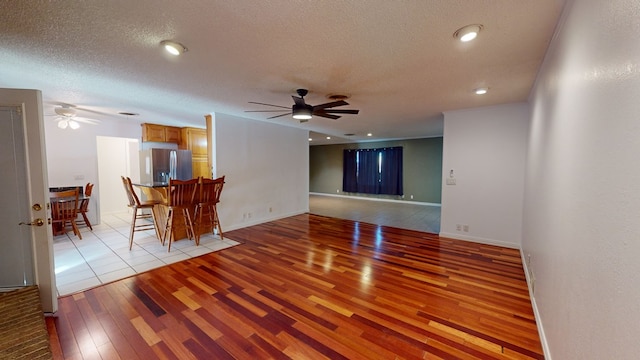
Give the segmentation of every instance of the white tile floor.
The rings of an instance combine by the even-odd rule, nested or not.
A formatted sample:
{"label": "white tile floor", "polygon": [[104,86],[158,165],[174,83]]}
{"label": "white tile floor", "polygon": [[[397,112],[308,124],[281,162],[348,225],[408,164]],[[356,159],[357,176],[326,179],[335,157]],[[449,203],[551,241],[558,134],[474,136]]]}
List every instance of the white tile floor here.
{"label": "white tile floor", "polygon": [[239,243],[226,238],[222,240],[218,237],[211,234],[202,235],[199,247],[192,240],[184,239],[172,243],[171,252],[167,252],[167,246],[162,246],[153,231],[135,233],[133,249],[129,251],[129,242],[130,214],[124,213],[115,215],[103,216],[101,224],[93,226],[93,232],[86,227],[81,227],[82,240],[78,239],[70,230],[67,235],[54,236],[54,259],[58,296],[64,296],[127,277],[155,268],[237,245]]}

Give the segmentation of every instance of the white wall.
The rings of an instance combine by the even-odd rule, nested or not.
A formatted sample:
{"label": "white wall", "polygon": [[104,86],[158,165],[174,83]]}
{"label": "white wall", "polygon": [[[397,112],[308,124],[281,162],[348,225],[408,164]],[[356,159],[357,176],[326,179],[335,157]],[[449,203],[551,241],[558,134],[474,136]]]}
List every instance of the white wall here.
{"label": "white wall", "polygon": [[[76,130],[58,128],[54,117],[45,116],[45,130],[46,152],[48,167],[48,179],[50,187],[75,186],[84,186],[90,182],[95,185],[90,203],[89,218],[93,225],[99,223],[99,205],[107,193],[110,197],[108,202],[112,199],[121,199],[124,207],[128,202],[121,184],[119,188],[108,186],[108,192],[102,191],[98,171],[98,153],[97,138],[101,136],[105,139],[110,137],[117,138],[125,137],[137,139],[141,139],[141,126],[137,123],[131,123],[116,120],[112,122],[104,121],[98,125],[81,124],[80,128]],[[125,174],[113,172],[113,178],[120,182],[120,176]],[[120,154],[120,148],[107,149],[107,152],[111,150],[113,154]]]}
{"label": "white wall", "polygon": [[[99,211],[95,211],[100,215],[107,215],[129,211],[128,205],[128,199],[122,186],[121,176],[130,177],[134,183],[140,179],[140,169],[139,154],[140,144],[138,139],[132,138],[111,137],[97,136],[98,168],[98,182],[94,190],[99,195],[97,199],[92,199],[90,203],[97,203]],[[138,189],[133,189],[137,191],[139,196],[141,195]]]}
{"label": "white wall", "polygon": [[[308,211],[308,167],[308,131],[299,129],[220,114],[215,114],[215,126],[216,146],[214,150],[217,175],[227,175],[219,209],[223,230],[231,230]],[[101,194],[98,172],[97,136],[141,139],[141,128],[138,123],[112,122],[104,121],[96,126],[84,125],[78,130],[59,130],[53,120],[45,119],[47,155],[49,166],[49,186],[84,186],[88,181],[96,184],[95,192]],[[127,201],[123,191],[116,186],[113,190],[113,198],[122,197],[123,206]],[[122,149],[119,144],[114,153],[120,154]],[[121,174],[113,174],[119,181]],[[102,201],[102,195],[95,202]]]}
{"label": "white wall", "polygon": [[[445,112],[444,117],[442,202],[440,236],[516,248],[520,247],[521,237],[524,182],[524,172],[526,157],[526,146],[529,120],[528,106],[524,103],[512,104]],[[447,185],[446,181],[452,169],[457,185]],[[468,231],[457,230],[457,224],[468,225]]]}
{"label": "white wall", "polygon": [[638,160],[640,152],[640,76],[640,2],[633,0],[584,0],[570,2],[566,8],[530,99],[532,113],[526,181],[523,242],[523,251],[531,256],[530,269],[535,277],[535,302],[551,356],[556,359],[637,359],[640,353],[640,268],[640,166]]}
{"label": "white wall", "polygon": [[215,171],[217,176],[226,176],[219,209],[223,231],[247,226],[275,219],[303,213],[308,211],[309,172],[308,131],[289,127],[216,113],[214,118],[215,136]]}

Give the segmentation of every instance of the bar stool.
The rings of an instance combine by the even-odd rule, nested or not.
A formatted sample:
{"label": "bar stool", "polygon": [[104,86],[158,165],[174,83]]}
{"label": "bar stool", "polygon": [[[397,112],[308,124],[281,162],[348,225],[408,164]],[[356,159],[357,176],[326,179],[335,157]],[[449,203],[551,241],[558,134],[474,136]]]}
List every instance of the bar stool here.
{"label": "bar stool", "polygon": [[[129,202],[128,206],[133,210],[133,213],[131,223],[129,240],[130,244],[130,251],[132,248],[134,233],[137,231],[144,231],[154,229],[158,239],[161,239],[156,222],[156,218],[155,207],[160,203],[156,201],[140,201],[133,188],[130,178],[121,176],[122,180]],[[149,208],[151,210],[151,214],[140,212],[138,212]],[[138,224],[137,220],[145,220],[144,224]],[[150,225],[146,220],[152,219],[152,223]]]}
{"label": "bar stool", "polygon": [[194,217],[196,232],[196,245],[199,245],[200,236],[202,233],[202,227],[205,226],[212,229],[212,232],[215,236],[215,230],[217,229],[221,239],[223,239],[223,235],[217,211],[217,203],[219,203],[221,193],[224,183],[225,175],[216,179],[211,179],[200,177],[199,180]]}
{"label": "bar stool", "polygon": [[175,241],[174,236],[175,220],[174,218],[177,211],[182,217],[186,230],[187,238],[195,240],[195,234],[191,214],[194,208],[194,198],[196,193],[198,182],[198,178],[187,180],[178,180],[169,178],[169,183],[167,199],[167,205],[168,209],[164,233],[162,239],[162,244],[165,244],[167,236],[169,236],[168,253],[170,250],[172,241]]}

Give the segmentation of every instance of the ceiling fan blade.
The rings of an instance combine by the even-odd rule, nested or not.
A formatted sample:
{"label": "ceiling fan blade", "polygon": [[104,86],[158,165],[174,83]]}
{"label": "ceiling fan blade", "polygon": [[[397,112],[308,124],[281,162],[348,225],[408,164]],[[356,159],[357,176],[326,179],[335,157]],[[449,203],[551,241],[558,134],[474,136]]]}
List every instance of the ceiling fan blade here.
{"label": "ceiling fan blade", "polygon": [[329,114],[323,111],[319,111],[317,112],[313,112],[312,116],[317,116],[331,119],[335,120],[340,118],[342,116],[340,116]]}
{"label": "ceiling fan blade", "polygon": [[289,112],[287,113],[285,113],[280,115],[274,116],[267,118],[268,119],[272,119],[284,116],[290,115],[293,113]]}
{"label": "ceiling fan blade", "polygon": [[246,110],[248,111],[243,111],[246,112],[281,112],[284,110]]}
{"label": "ceiling fan blade", "polygon": [[359,110],[341,109],[326,109],[328,110],[324,110],[328,113],[332,113],[347,114],[358,114],[359,112]]}
{"label": "ceiling fan blade", "polygon": [[336,101],[322,104],[313,106],[314,111],[319,109],[323,109],[330,108],[338,106],[349,105],[348,103],[342,100],[338,100],[340,101]]}
{"label": "ceiling fan blade", "polygon": [[292,96],[293,99],[296,105],[304,107],[306,105],[304,99],[302,97]]}
{"label": "ceiling fan blade", "polygon": [[281,108],[286,109],[290,109],[290,107],[281,106],[277,105],[263,103],[255,102],[250,102],[248,103],[255,104],[269,106]]}

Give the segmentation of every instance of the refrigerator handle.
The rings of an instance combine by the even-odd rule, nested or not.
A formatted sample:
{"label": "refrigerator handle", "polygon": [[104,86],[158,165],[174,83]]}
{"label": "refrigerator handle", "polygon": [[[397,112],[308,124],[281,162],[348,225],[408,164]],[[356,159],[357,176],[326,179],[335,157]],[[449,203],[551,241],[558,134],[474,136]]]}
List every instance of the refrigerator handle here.
{"label": "refrigerator handle", "polygon": [[170,168],[169,172],[170,174],[170,178],[175,179],[176,179],[177,158],[177,154],[175,150],[171,150],[173,151],[170,151]]}

